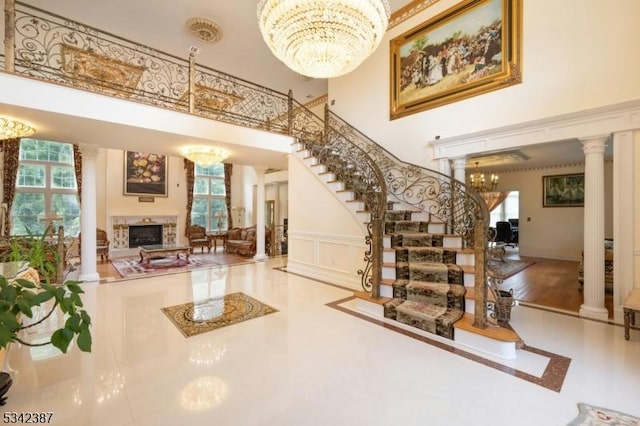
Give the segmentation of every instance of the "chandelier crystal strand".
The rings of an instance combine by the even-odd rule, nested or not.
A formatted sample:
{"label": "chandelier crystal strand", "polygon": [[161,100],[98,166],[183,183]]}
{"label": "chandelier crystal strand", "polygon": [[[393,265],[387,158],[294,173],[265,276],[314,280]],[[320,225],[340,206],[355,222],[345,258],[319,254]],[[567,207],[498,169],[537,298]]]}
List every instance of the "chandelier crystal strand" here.
{"label": "chandelier crystal strand", "polygon": [[31,136],[35,133],[36,129],[26,124],[19,121],[2,118],[0,116],[0,140]]}
{"label": "chandelier crystal strand", "polygon": [[201,167],[207,167],[222,162],[229,156],[229,152],[221,148],[205,146],[188,146],[181,150],[183,156]]}
{"label": "chandelier crystal strand", "polygon": [[275,56],[293,70],[303,75],[316,78],[329,78],[347,74],[361,64],[379,46],[387,27],[390,14],[388,0],[261,0],[257,8],[259,25],[263,38]]}

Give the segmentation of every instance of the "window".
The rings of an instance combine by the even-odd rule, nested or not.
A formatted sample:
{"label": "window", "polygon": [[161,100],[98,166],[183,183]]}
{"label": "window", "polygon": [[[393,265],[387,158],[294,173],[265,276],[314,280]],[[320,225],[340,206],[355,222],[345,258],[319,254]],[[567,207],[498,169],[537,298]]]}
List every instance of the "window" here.
{"label": "window", "polygon": [[209,231],[227,230],[227,210],[225,198],[226,193],[224,182],[224,164],[219,163],[206,167],[195,165],[194,196],[191,217],[192,224],[196,224],[202,226]]}
{"label": "window", "polygon": [[19,161],[15,196],[11,213],[12,235],[37,234],[42,234],[46,224],[44,218],[54,215],[62,218],[61,222],[54,222],[64,226],[66,235],[77,235],[79,231],[79,225],[80,207],[77,192],[75,173],[73,162],[73,147],[69,144],[31,139],[23,139],[20,144]]}
{"label": "window", "polygon": [[519,218],[519,191],[511,191],[504,201],[493,210],[490,214],[490,226],[495,227],[496,222],[501,221],[506,221],[510,218]]}

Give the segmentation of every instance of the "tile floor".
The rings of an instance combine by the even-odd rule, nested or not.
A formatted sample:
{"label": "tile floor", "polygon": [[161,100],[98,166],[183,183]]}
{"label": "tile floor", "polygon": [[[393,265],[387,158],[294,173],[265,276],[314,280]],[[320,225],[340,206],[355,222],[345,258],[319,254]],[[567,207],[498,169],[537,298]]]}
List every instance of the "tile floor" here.
{"label": "tile floor", "polygon": [[[84,354],[73,348],[64,356],[49,348],[12,347],[7,361],[17,372],[3,412],[54,412],[52,424],[67,425],[401,425],[565,425],[577,415],[577,402],[584,402],[640,416],[640,331],[632,330],[632,340],[625,341],[620,327],[521,306],[513,308],[511,323],[528,345],[572,359],[559,393],[517,376],[513,371],[518,368],[539,376],[545,362],[523,353],[518,365],[502,371],[326,305],[350,297],[350,291],[277,270],[287,259],[279,258],[264,262],[141,279],[86,285],[85,304],[93,318],[93,354]],[[186,339],[160,308],[212,298],[240,291],[280,311]],[[38,340],[38,332],[29,337]]]}

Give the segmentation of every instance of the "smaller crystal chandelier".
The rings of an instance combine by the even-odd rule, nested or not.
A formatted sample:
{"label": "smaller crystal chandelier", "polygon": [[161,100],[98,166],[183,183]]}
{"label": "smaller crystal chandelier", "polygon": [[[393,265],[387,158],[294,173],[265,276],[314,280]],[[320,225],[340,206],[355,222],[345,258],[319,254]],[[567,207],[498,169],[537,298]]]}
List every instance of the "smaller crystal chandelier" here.
{"label": "smaller crystal chandelier", "polygon": [[475,171],[470,175],[470,179],[469,184],[474,190],[480,193],[490,192],[494,191],[498,183],[498,175],[492,173],[488,182],[487,182],[484,175],[478,171],[478,161],[475,164]]}
{"label": "smaller crystal chandelier", "polygon": [[362,63],[379,45],[387,29],[390,12],[388,0],[261,0],[258,4],[257,11],[260,30],[266,43],[274,55],[291,69],[305,76],[317,78],[331,78],[349,73]]}
{"label": "smaller crystal chandelier", "polygon": [[201,167],[207,167],[222,162],[230,155],[228,151],[220,148],[207,146],[186,146],[181,151],[183,156]]}
{"label": "smaller crystal chandelier", "polygon": [[9,119],[0,117],[0,140],[16,138],[27,137],[31,136],[35,133],[36,129],[26,124],[19,121]]}

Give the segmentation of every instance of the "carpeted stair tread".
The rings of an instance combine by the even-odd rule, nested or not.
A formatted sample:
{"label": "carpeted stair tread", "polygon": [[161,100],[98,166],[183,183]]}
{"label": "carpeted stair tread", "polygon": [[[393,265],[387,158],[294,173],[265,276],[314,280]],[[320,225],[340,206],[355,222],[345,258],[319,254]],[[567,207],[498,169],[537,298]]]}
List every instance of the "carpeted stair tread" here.
{"label": "carpeted stair tread", "polygon": [[464,280],[464,273],[461,266],[454,264],[432,263],[425,262],[425,263],[396,262],[396,279],[405,279],[417,281],[438,282],[443,282],[451,284],[463,284]]}
{"label": "carpeted stair tread", "polygon": [[393,297],[395,298],[434,304],[432,305],[465,310],[465,294],[466,290],[464,286],[457,284],[403,280],[396,280],[393,285]]}
{"label": "carpeted stair tread", "polygon": [[464,312],[459,309],[442,307],[409,300],[395,306],[396,314],[396,320],[406,324],[453,340],[454,331],[453,324],[463,316]]}
{"label": "carpeted stair tread", "polygon": [[391,241],[391,247],[442,247],[444,242],[444,236],[441,234],[435,234],[423,232],[403,232],[399,233],[387,233]]}
{"label": "carpeted stair tread", "polygon": [[399,248],[396,248],[396,262],[426,263],[428,262],[435,263],[440,263],[455,264],[456,262],[457,252],[443,247],[405,247]]}

